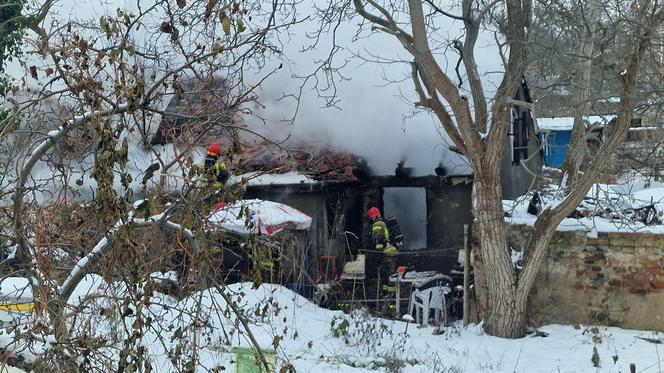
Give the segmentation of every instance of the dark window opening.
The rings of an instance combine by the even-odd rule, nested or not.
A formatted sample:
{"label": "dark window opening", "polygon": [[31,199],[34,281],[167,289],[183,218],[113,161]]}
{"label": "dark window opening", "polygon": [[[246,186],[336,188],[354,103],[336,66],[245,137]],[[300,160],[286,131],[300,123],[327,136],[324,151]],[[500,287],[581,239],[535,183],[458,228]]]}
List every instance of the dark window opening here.
{"label": "dark window opening", "polygon": [[383,213],[386,218],[392,217],[396,217],[398,221],[403,234],[404,248],[409,251],[426,248],[427,244],[427,216],[426,193],[425,188],[407,187],[392,187],[385,188],[383,197],[384,209]]}

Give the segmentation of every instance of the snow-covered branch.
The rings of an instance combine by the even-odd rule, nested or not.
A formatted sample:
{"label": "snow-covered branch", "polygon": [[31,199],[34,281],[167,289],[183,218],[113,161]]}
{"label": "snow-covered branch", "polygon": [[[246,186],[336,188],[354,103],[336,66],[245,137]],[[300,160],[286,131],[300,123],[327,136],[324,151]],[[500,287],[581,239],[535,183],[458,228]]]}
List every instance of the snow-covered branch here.
{"label": "snow-covered branch", "polygon": [[24,232],[22,211],[23,209],[23,195],[25,191],[25,184],[35,165],[49,150],[65,137],[70,131],[95,118],[104,117],[122,113],[127,110],[128,105],[120,105],[110,109],[89,112],[76,116],[54,130],[50,131],[47,138],[40,143],[23,163],[15,187],[13,201],[13,227],[18,246],[17,254],[17,258],[25,265],[25,269],[32,274],[31,278],[37,278],[39,282],[45,283],[45,278],[41,273],[39,266],[35,259],[35,254],[31,248],[26,236]]}
{"label": "snow-covered branch", "polygon": [[153,226],[161,226],[169,230],[182,232],[194,249],[195,254],[199,252],[199,246],[195,236],[191,230],[184,228],[179,224],[167,220],[165,214],[158,214],[147,218],[137,218],[131,217],[125,221],[121,220],[110,230],[108,235],[100,240],[88,254],[79,260],[74,266],[70,273],[61,286],[60,295],[63,299],[67,299],[71,294],[81,280],[88,272],[91,266],[95,264],[107,250],[110,243],[109,236],[123,227],[142,228],[147,228]]}

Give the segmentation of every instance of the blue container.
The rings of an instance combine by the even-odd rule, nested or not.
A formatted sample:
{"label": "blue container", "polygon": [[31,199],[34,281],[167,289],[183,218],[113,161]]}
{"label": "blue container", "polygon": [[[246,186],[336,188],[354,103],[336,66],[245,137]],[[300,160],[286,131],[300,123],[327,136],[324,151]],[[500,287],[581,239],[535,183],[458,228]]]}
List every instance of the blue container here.
{"label": "blue container", "polygon": [[552,167],[561,167],[564,162],[571,137],[572,130],[551,130],[546,138],[546,154],[545,161],[547,166]]}

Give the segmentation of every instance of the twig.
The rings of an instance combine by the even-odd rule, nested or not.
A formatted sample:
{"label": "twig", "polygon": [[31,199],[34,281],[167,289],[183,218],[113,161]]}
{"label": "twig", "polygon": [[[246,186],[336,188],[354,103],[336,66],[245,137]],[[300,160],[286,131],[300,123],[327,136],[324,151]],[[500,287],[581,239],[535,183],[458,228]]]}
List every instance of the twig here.
{"label": "twig", "polygon": [[219,293],[224,299],[231,308],[238,318],[242,324],[263,365],[267,372],[271,371],[270,367],[255,337],[251,331],[248,323],[237,306],[229,296],[225,292],[214,279],[211,279],[213,286]]}

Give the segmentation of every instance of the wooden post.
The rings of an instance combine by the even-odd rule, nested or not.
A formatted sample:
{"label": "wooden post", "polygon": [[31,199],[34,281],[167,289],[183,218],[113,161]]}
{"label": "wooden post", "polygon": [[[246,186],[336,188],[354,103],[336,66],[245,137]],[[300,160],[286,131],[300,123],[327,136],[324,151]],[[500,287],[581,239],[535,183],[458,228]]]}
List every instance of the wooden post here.
{"label": "wooden post", "polygon": [[470,251],[468,243],[468,226],[466,223],[464,226],[464,277],[463,286],[464,290],[463,297],[463,321],[464,325],[468,325],[470,318],[470,298],[469,300],[470,292]]}

